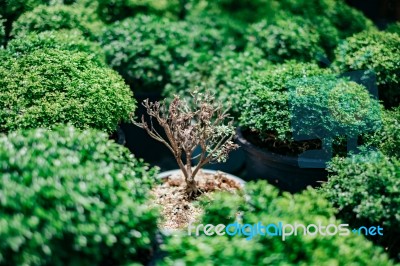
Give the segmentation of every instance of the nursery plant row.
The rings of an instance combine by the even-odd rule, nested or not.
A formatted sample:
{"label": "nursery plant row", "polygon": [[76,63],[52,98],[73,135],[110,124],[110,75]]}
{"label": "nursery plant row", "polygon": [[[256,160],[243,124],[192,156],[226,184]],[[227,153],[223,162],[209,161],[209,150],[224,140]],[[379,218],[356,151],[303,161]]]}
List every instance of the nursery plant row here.
{"label": "nursery plant row", "polygon": [[[400,22],[394,23],[380,30],[365,16],[342,1],[260,0],[218,0],[156,1],[88,0],[64,1],[31,0],[0,3],[0,237],[0,265],[394,265],[400,260]],[[283,221],[289,224],[348,224],[353,228],[381,226],[384,235],[289,236],[285,241],[273,236],[256,236],[249,240],[239,235],[192,236],[187,234],[188,224],[277,223]]]}

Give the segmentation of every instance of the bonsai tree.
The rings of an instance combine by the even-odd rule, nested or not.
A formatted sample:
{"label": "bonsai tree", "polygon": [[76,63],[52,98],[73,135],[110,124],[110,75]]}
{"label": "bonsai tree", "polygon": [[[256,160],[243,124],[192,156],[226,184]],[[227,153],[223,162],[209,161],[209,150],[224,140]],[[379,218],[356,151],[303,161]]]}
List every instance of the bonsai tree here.
{"label": "bonsai tree", "polygon": [[[147,123],[143,115],[140,123],[132,120],[134,124],[144,129],[150,136],[166,145],[173,154],[184,176],[186,187],[186,192],[189,198],[193,198],[197,196],[201,193],[196,184],[195,177],[199,170],[208,163],[217,162],[223,162],[227,159],[228,153],[239,146],[232,141],[234,134],[233,120],[228,117],[226,108],[225,111],[220,104],[216,104],[212,95],[193,92],[193,104],[181,100],[180,96],[175,96],[167,108],[165,103],[144,101],[142,105],[146,108],[147,113],[150,117],[150,122]],[[193,152],[198,145],[201,149],[201,154],[199,154],[199,161],[197,165],[192,167],[191,160],[194,159]],[[155,130],[152,120],[154,117],[164,130],[165,138]]]}
{"label": "bonsai tree", "polygon": [[1,228],[0,265],[124,265],[135,263],[147,264],[152,252],[152,242],[156,237],[158,212],[150,202],[150,190],[154,184],[157,171],[136,158],[126,148],[107,139],[107,134],[91,129],[81,131],[71,126],[62,126],[51,130],[41,129],[22,130],[5,135],[0,135],[0,183],[1,199],[0,203],[1,213],[0,220]]}

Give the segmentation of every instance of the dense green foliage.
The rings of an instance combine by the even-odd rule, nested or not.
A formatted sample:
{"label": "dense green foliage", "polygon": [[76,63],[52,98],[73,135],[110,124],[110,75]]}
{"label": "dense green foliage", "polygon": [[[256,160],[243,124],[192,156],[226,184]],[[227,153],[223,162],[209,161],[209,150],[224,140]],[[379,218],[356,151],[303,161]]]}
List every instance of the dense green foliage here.
{"label": "dense green foliage", "polygon": [[294,59],[300,61],[312,61],[323,56],[324,52],[320,45],[319,34],[306,24],[306,22],[300,19],[281,19],[271,24],[264,20],[253,25],[248,36],[251,50],[253,46],[260,48],[265,54],[266,58],[273,62],[282,62],[288,59]]}
{"label": "dense green foliage", "polygon": [[129,84],[133,86],[135,90],[149,91],[161,91],[169,79],[168,69],[173,65],[182,63],[188,51],[185,45],[188,41],[188,37],[181,24],[169,20],[165,18],[161,18],[154,16],[139,15],[134,18],[129,18],[120,22],[114,23],[103,35],[102,40],[108,63],[122,75]]}
{"label": "dense green foliage", "polygon": [[0,264],[13,265],[121,265],[128,262],[144,261],[151,251],[151,241],[155,236],[157,211],[148,205],[149,190],[154,181],[155,171],[142,162],[135,159],[125,148],[107,139],[106,134],[92,130],[80,131],[69,126],[54,129],[50,131],[42,129],[14,132],[0,137],[0,171],[1,175],[0,186],[1,195],[0,236],[2,240],[0,244]]}
{"label": "dense green foliage", "polygon": [[5,24],[4,26],[5,21],[0,14],[0,48],[4,45],[5,39]]}
{"label": "dense green foliage", "polygon": [[14,22],[12,34],[15,35],[24,35],[30,32],[40,32],[52,30],[69,29],[73,29],[80,30],[88,38],[94,39],[99,35],[103,28],[103,24],[99,20],[97,16],[93,14],[92,10],[83,8],[81,5],[73,4],[75,5],[59,5],[49,6],[41,5],[32,10],[21,15],[18,20]]}
{"label": "dense green foliage", "polygon": [[400,104],[400,92],[399,88],[400,80],[400,36],[394,33],[380,32],[375,32],[362,32],[346,39],[335,51],[336,56],[335,67],[342,72],[346,72],[356,70],[363,70],[372,71],[376,74],[380,97],[388,107]]}
{"label": "dense green foliage", "polygon": [[62,30],[58,31],[47,31],[39,33],[30,33],[12,40],[8,43],[7,48],[12,54],[19,55],[29,53],[35,50],[48,49],[48,48],[80,52],[84,52],[91,56],[93,60],[102,65],[106,65],[104,52],[99,44],[86,40],[81,32],[76,30]]}
{"label": "dense green foliage", "polygon": [[179,15],[180,8],[179,5],[179,0],[97,0],[93,1],[89,0],[81,0],[79,1],[84,2],[88,5],[94,5],[100,18],[107,23],[109,23],[122,20],[126,18],[135,16],[139,13],[150,14],[162,15],[170,17],[175,17]]}
{"label": "dense green foliage", "polygon": [[53,49],[36,50],[17,57],[9,55],[7,59],[3,61],[0,67],[0,132],[6,132],[20,128],[50,127],[55,124],[68,122],[79,128],[93,127],[110,133],[115,130],[119,122],[129,119],[129,114],[135,110],[135,103],[130,90],[119,75],[110,69],[102,67],[91,61],[91,57],[84,53]]}
{"label": "dense green foliage", "polygon": [[166,87],[164,93],[169,99],[173,99],[173,95],[178,94],[182,96],[187,96],[187,89],[194,88],[198,91],[203,92],[212,91],[218,102],[222,104],[226,109],[231,108],[229,112],[237,118],[239,111],[239,98],[241,94],[238,92],[243,88],[242,81],[243,77],[251,74],[254,70],[263,69],[268,65],[266,61],[262,59],[262,54],[256,50],[253,50],[253,53],[248,52],[238,53],[230,50],[226,50],[213,55],[198,53],[182,65],[178,65],[174,71],[171,71],[171,78],[170,82]]}
{"label": "dense green foliage", "polygon": [[[379,248],[375,247],[361,236],[352,234],[345,236],[318,236],[303,235],[291,236],[282,241],[281,236],[255,236],[250,240],[246,240],[246,236],[230,236],[226,234],[222,236],[188,236],[185,231],[185,235],[177,236],[169,239],[164,247],[168,253],[162,264],[169,265],[316,265],[393,265]],[[315,191],[310,189],[298,195],[292,195],[285,193],[280,197],[278,190],[264,181],[247,184],[246,189],[246,197],[227,193],[214,195],[210,203],[210,199],[204,199],[205,212],[202,223],[216,225],[222,223],[226,225],[234,222],[238,211],[243,211],[242,224],[256,224],[260,222],[265,225],[278,222],[291,223],[313,224],[317,221],[323,225],[341,223],[334,218],[334,210],[330,207],[329,202],[324,199]]]}
{"label": "dense green foliage", "polygon": [[400,22],[396,22],[398,23],[393,23],[388,26],[386,30],[387,32],[396,33],[399,35],[400,35]]}
{"label": "dense green foliage", "polygon": [[372,134],[366,136],[366,143],[371,146],[378,148],[381,152],[388,156],[392,156],[400,158],[400,106],[391,110],[385,110],[382,114],[382,126],[379,130]]}
{"label": "dense green foliage", "polygon": [[376,241],[389,248],[392,253],[399,252],[398,241],[395,236],[400,235],[400,193],[399,189],[400,185],[400,162],[398,158],[388,157],[379,152],[371,151],[347,158],[335,158],[332,162],[329,169],[332,174],[329,178],[328,182],[323,186],[323,191],[327,197],[340,211],[340,217],[355,226],[381,225],[384,229],[384,236]]}
{"label": "dense green foliage", "polygon": [[288,140],[292,139],[292,131],[290,125],[289,96],[289,92],[287,84],[290,80],[313,76],[324,76],[331,71],[319,68],[316,64],[304,63],[297,63],[291,62],[286,64],[275,66],[270,68],[265,71],[255,72],[244,80],[245,89],[241,91],[239,109],[241,114],[240,119],[240,125],[244,128],[250,129],[259,133],[261,139],[265,139],[271,132],[274,133],[276,138],[282,140]]}
{"label": "dense green foliage", "polygon": [[301,78],[288,81],[287,86],[289,89],[289,111],[291,115],[291,121],[292,135],[304,136],[310,138],[316,137],[322,139],[327,137],[333,138],[337,136],[351,136],[356,138],[363,133],[377,130],[381,125],[379,101],[374,100],[365,87],[354,82],[328,75],[316,76],[318,77]]}

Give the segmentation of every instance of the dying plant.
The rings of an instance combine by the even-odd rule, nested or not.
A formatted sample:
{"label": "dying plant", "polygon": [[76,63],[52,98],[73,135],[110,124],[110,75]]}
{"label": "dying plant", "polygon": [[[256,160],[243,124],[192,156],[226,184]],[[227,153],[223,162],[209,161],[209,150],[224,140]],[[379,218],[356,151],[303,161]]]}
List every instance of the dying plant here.
{"label": "dying plant", "polygon": [[[142,104],[145,107],[150,121],[146,121],[144,115],[141,118],[141,122],[137,122],[131,117],[132,122],[137,126],[143,128],[151,137],[167,146],[173,154],[184,177],[186,185],[186,193],[189,198],[194,198],[202,193],[196,184],[195,177],[199,170],[208,163],[225,162],[228,157],[229,152],[239,147],[238,145],[233,142],[234,131],[233,120],[228,114],[228,110],[224,109],[221,104],[217,103],[213,95],[194,92],[193,91],[191,101],[182,100],[179,96],[175,95],[173,100],[168,104],[164,101],[149,102],[149,100],[144,100]],[[162,136],[155,128],[153,124],[154,118],[164,131],[165,136]],[[194,156],[195,147],[200,147],[201,151],[198,155]],[[199,158],[197,165],[193,166],[192,160]]]}

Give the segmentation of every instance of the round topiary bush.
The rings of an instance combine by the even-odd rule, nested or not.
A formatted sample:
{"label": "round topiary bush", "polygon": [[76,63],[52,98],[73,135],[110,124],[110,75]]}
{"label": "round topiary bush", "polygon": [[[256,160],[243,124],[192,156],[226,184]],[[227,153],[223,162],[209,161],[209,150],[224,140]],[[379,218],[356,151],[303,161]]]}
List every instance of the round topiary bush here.
{"label": "round topiary bush", "polygon": [[99,44],[86,40],[81,32],[76,30],[60,30],[58,31],[47,31],[39,33],[30,33],[21,37],[19,37],[10,41],[7,46],[8,51],[17,56],[31,52],[35,50],[47,49],[49,48],[53,49],[73,51],[86,53],[92,57],[92,60],[102,65],[106,65],[105,55],[104,52]]}
{"label": "round topiary bush", "polygon": [[109,23],[122,20],[126,18],[134,16],[139,13],[161,15],[169,17],[177,17],[179,14],[180,8],[178,0],[97,0],[93,1],[89,0],[84,0],[80,2],[84,2],[89,5],[95,5],[98,14],[101,19],[107,23]]}
{"label": "round topiary bush", "polygon": [[281,235],[271,236],[257,234],[255,226],[261,223],[263,225],[283,223],[295,225],[295,223],[306,225],[317,224],[324,226],[331,224],[338,226],[341,222],[334,218],[334,211],[326,200],[315,191],[310,189],[301,194],[293,195],[285,193],[280,197],[278,190],[264,181],[247,184],[245,190],[246,196],[234,195],[227,193],[213,195],[211,203],[209,199],[203,199],[205,210],[201,221],[202,225],[211,224],[215,226],[219,224],[227,225],[236,222],[241,225],[250,224],[241,235],[230,236],[223,230],[224,235],[207,235],[195,236],[196,232],[192,229],[191,236],[186,232],[181,235],[170,237],[164,247],[168,254],[160,264],[165,265],[317,265],[394,265],[380,249],[374,246],[362,236],[351,234],[348,228],[348,235],[303,235],[304,229],[299,229],[299,235],[288,236],[283,242]]}
{"label": "round topiary bush", "polygon": [[0,67],[0,132],[6,132],[22,128],[50,127],[60,123],[70,123],[77,127],[82,128],[92,127],[110,133],[114,131],[119,123],[128,119],[135,108],[135,102],[132,93],[121,77],[112,70],[101,66],[91,61],[91,57],[84,53],[52,49],[36,50],[17,57],[7,56]]}
{"label": "round topiary bush", "polygon": [[93,15],[92,9],[85,8],[81,5],[74,4],[72,5],[59,5],[49,6],[41,5],[32,10],[21,15],[13,24],[12,35],[25,35],[30,32],[40,32],[54,30],[67,29],[71,30],[76,29],[82,31],[86,38],[95,39],[103,29],[103,25],[96,15]]}
{"label": "round topiary bush", "polygon": [[362,32],[346,39],[335,51],[336,57],[334,64],[337,70],[343,72],[347,72],[357,70],[363,70],[376,73],[377,82],[380,98],[384,101],[386,106],[397,106],[400,102],[400,92],[399,88],[400,80],[400,36],[396,34],[392,33],[373,31],[375,32]]}
{"label": "round topiary bush", "polygon": [[386,30],[387,32],[396,33],[399,35],[400,35],[400,22],[396,22],[398,23],[393,23],[388,26]]}
{"label": "round topiary bush", "polygon": [[255,50],[251,51],[254,53],[246,52],[239,53],[229,50],[224,50],[213,55],[201,53],[195,55],[182,65],[178,65],[174,71],[171,71],[171,80],[167,85],[164,94],[167,98],[172,99],[175,94],[180,95],[185,98],[189,89],[195,89],[200,92],[205,93],[211,90],[219,103],[222,103],[225,109],[230,108],[230,113],[236,117],[240,114],[238,114],[240,91],[242,87],[242,78],[250,74],[255,70],[263,69],[267,65],[266,61],[262,59],[262,53]]}
{"label": "round topiary bush", "polygon": [[179,23],[171,21],[165,18],[161,18],[154,16],[139,15],[134,18],[129,18],[113,24],[109,28],[102,36],[102,43],[109,65],[119,72],[125,79],[135,90],[146,91],[161,91],[169,79],[168,69],[174,64],[181,64],[184,60],[186,51],[181,47],[188,41],[186,32]]}
{"label": "round topiary bush", "polygon": [[329,170],[331,174],[328,181],[322,189],[328,200],[334,204],[340,211],[339,216],[349,223],[355,226],[364,226],[379,225],[384,228],[384,236],[374,240],[389,250],[391,254],[400,259],[399,239],[395,237],[400,234],[400,193],[399,189],[400,185],[400,162],[398,158],[390,157],[386,156],[379,152],[373,151],[369,151],[347,158],[335,158],[331,163]]}
{"label": "round topiary bush", "polygon": [[377,131],[372,134],[365,135],[366,145],[378,148],[381,152],[388,156],[392,156],[400,158],[400,106],[391,110],[386,110],[382,112],[382,127]]}
{"label": "round topiary bush", "polygon": [[128,150],[108,139],[106,134],[93,130],[80,131],[69,126],[57,128],[51,131],[41,129],[13,132],[6,136],[0,136],[0,171],[1,175],[0,186],[2,215],[0,217],[1,230],[0,263],[10,265],[123,265],[136,262],[145,262],[151,251],[151,243],[155,236],[158,213],[149,203],[149,191],[155,178],[155,169],[151,169],[141,161],[135,160]]}
{"label": "round topiary bush", "polygon": [[[327,69],[321,69],[316,64],[292,62],[278,66],[272,67],[266,71],[256,72],[244,80],[244,87],[239,98],[239,124],[254,144],[280,154],[291,155],[296,155],[316,145],[315,149],[320,149],[322,144],[313,140],[326,140],[327,145],[333,141],[336,146],[334,152],[341,152],[345,149],[337,137],[344,136],[356,138],[363,133],[375,130],[380,127],[380,107],[378,101],[372,97],[364,86],[334,75]],[[306,140],[310,142],[301,142]]]}
{"label": "round topiary bush", "polygon": [[313,28],[309,26],[309,22],[300,18],[293,19],[280,19],[271,24],[264,20],[251,26],[249,33],[248,40],[250,44],[250,48],[255,47],[259,48],[264,52],[267,59],[273,62],[282,62],[289,59],[294,59],[298,61],[309,61],[316,60],[324,55],[324,52],[320,45],[320,36]]}

